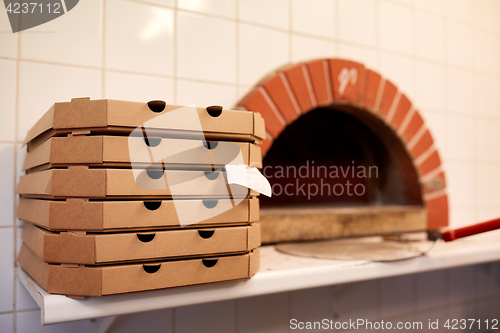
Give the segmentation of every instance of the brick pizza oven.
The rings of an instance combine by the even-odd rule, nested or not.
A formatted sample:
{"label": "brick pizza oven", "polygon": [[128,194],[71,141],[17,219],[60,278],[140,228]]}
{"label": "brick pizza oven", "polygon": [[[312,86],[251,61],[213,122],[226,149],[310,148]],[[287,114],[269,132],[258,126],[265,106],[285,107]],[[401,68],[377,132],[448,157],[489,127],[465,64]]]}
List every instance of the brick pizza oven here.
{"label": "brick pizza oven", "polygon": [[[282,193],[271,198],[261,198],[263,242],[268,243],[287,241],[320,239],[336,237],[385,234],[438,229],[448,225],[448,201],[445,178],[440,157],[431,135],[419,111],[414,108],[409,98],[390,81],[359,63],[341,59],[320,59],[285,67],[265,77],[238,103],[237,108],[260,112],[266,121],[267,139],[263,142],[262,153],[273,190],[297,182],[297,175],[292,173],[282,177],[273,177],[272,171],[279,168],[307,166],[310,170],[322,168],[376,167],[377,177],[350,180],[352,184],[361,183],[366,190],[362,195],[318,195],[306,197],[302,194],[286,196]],[[325,188],[325,193],[340,180],[309,177],[304,180],[305,188]],[[324,185],[323,181],[330,182],[329,186]]]}

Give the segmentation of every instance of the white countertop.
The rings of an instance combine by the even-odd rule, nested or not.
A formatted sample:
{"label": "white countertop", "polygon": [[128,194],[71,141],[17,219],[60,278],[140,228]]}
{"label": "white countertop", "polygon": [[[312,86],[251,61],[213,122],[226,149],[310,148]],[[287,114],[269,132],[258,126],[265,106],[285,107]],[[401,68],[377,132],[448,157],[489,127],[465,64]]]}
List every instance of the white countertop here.
{"label": "white countertop", "polygon": [[82,300],[67,298],[66,296],[49,294],[21,269],[17,267],[17,276],[40,307],[42,324],[52,324],[77,320],[123,315],[133,313],[203,303],[316,287],[415,273],[500,260],[500,230],[448,243],[440,242],[426,255],[413,259],[388,263],[361,261],[343,261],[296,257],[277,252],[273,246],[262,246],[261,251],[261,270],[251,279],[246,281],[211,284],[101,297],[88,297]]}

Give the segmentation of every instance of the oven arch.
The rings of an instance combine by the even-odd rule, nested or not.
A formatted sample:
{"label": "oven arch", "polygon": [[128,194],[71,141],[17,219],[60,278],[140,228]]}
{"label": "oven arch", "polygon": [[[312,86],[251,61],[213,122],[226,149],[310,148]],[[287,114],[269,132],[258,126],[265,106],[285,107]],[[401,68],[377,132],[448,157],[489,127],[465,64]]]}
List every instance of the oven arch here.
{"label": "oven arch", "polygon": [[360,63],[344,59],[329,58],[318,59],[286,66],[271,73],[259,82],[238,102],[236,108],[260,112],[266,122],[266,138],[262,144],[262,154],[265,155],[285,128],[308,111],[323,107],[348,108],[359,110],[370,117],[374,117],[390,128],[401,141],[411,159],[417,171],[422,193],[428,216],[428,229],[437,229],[448,225],[449,210],[445,174],[439,153],[435,145],[430,131],[427,127],[420,113],[413,105],[408,97],[398,89],[394,83]]}

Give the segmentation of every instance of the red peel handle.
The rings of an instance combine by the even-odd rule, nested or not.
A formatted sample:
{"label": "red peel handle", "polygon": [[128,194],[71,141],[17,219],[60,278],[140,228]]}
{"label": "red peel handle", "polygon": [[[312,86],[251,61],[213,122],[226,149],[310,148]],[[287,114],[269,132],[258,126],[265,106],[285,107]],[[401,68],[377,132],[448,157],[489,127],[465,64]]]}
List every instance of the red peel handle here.
{"label": "red peel handle", "polygon": [[477,224],[460,228],[453,230],[447,230],[441,234],[442,238],[447,242],[452,241],[456,239],[465,237],[493,230],[500,229],[500,218],[499,218]]}

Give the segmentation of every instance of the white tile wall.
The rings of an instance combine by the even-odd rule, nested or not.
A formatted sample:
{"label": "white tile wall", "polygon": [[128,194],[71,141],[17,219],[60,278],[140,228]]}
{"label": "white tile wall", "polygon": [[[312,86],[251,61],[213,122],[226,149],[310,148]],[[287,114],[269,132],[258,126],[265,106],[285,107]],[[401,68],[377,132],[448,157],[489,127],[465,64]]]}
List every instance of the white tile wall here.
{"label": "white tile wall", "polygon": [[178,12],[177,49],[177,75],[182,78],[199,79],[209,81],[229,83],[235,83],[236,77],[236,22],[210,17],[199,16],[201,15],[185,12]]}
{"label": "white tile wall", "polygon": [[377,44],[376,24],[377,20],[376,10],[377,6],[377,2],[373,0],[338,0],[339,12],[338,18],[339,32],[338,36],[340,40],[375,47]]}
{"label": "white tile wall", "polygon": [[87,0],[74,7],[73,9],[59,18],[21,33],[20,54],[21,58],[39,61],[98,67],[101,65],[102,49],[102,1],[98,0]]}
{"label": "white tile wall", "polygon": [[209,333],[225,333],[234,332],[236,328],[236,301],[233,300],[227,301],[213,303],[208,306],[204,304],[186,307],[177,308],[175,311],[175,333],[185,333],[196,332],[200,327],[204,327],[203,331]]}
{"label": "white tile wall", "polygon": [[475,6],[473,11],[474,15],[474,23],[479,27],[493,31],[497,30],[498,16],[498,12],[497,1],[493,0],[481,0],[481,6]]}
{"label": "white tile wall", "polygon": [[31,333],[35,332],[44,333],[64,333],[68,332],[75,333],[86,333],[90,331],[89,321],[81,321],[45,326],[41,326],[40,321],[40,311],[39,310],[35,311],[19,312],[16,315],[16,320],[15,324],[17,333]]}
{"label": "white tile wall", "polygon": [[238,7],[239,5],[239,11],[238,15],[240,20],[282,29],[289,29],[289,15],[290,5],[288,0],[275,0],[271,1],[265,0],[239,0]]}
{"label": "white tile wall", "polygon": [[17,58],[18,35],[12,33],[11,26],[8,19],[7,12],[2,10],[0,13],[0,45],[3,45],[0,49],[0,57]]}
{"label": "white tile wall", "polygon": [[336,43],[333,41],[314,38],[304,36],[300,35],[293,35],[291,41],[292,57],[291,59],[293,63],[315,59],[319,57],[330,58],[335,56],[336,52]]}
{"label": "white tile wall", "polygon": [[498,162],[500,159],[500,124],[497,122],[486,121],[482,120],[478,120],[478,144],[477,157],[479,160],[486,161]]}
{"label": "white tile wall", "polygon": [[0,187],[2,190],[0,193],[0,226],[13,226],[14,222],[14,164],[14,144],[0,143]]}
{"label": "white tile wall", "polygon": [[444,10],[444,1],[442,0],[416,0],[414,3],[417,8],[425,10],[434,13],[438,14],[442,14]]}
{"label": "white tile wall", "polygon": [[304,322],[308,321],[312,322],[317,321],[321,321],[324,319],[334,319],[334,315],[332,308],[333,303],[337,301],[333,299],[332,287],[321,287],[323,288],[318,288],[302,290],[291,292],[291,304],[290,317]]}
{"label": "white tile wall", "polygon": [[[15,305],[16,311],[35,310],[37,310],[38,306],[26,289],[19,280],[16,280],[16,293],[15,295],[16,303]],[[21,227],[20,230],[18,232],[22,231]]]}
{"label": "white tile wall", "polygon": [[212,105],[220,105],[225,108],[229,108],[236,103],[236,87],[232,85],[216,84],[184,80],[177,80],[177,90],[176,103],[180,105],[189,105],[194,104],[197,106],[204,107]]}
{"label": "white tile wall", "polygon": [[446,271],[442,270],[435,272],[428,272],[416,274],[414,278],[415,284],[415,306],[417,311],[427,310],[429,309],[441,307],[448,303],[447,292],[447,287],[446,289],[447,282],[445,277]]}
{"label": "white tile wall", "polygon": [[[146,3],[149,3],[162,6],[173,7],[175,6],[175,0],[136,0],[138,1]],[[197,1],[198,3],[201,1]],[[182,0],[178,0],[180,1]]]}
{"label": "white tile wall", "polygon": [[450,18],[462,21],[464,23],[471,23],[474,13],[474,7],[473,0],[446,0],[446,13]]}
{"label": "white tile wall", "polygon": [[500,201],[500,167],[496,165],[478,165],[478,175],[477,192],[478,194],[477,199],[480,206],[493,206],[497,205]]}
{"label": "white tile wall", "polygon": [[[117,318],[108,331],[110,333],[125,333],[148,332],[156,332],[169,333],[174,332],[173,326],[173,309],[161,310],[138,313],[131,316],[125,316]],[[180,333],[181,330],[174,331]]]}
{"label": "white tile wall", "polygon": [[500,266],[496,263],[487,263],[479,265],[475,272],[476,274],[475,278],[476,278],[475,292],[477,297],[481,297],[498,296],[499,291],[498,289],[500,282],[498,275]]}
{"label": "white tile wall", "polygon": [[[476,202],[476,166],[473,164],[451,163],[447,163],[446,166],[447,175],[447,180],[450,188],[449,191],[450,206],[453,208],[473,208]],[[469,224],[475,223],[470,220]]]}
{"label": "white tile wall", "polygon": [[380,64],[379,71],[384,74],[385,77],[389,79],[403,92],[411,99],[413,103],[418,103],[418,101],[413,99],[414,93],[414,84],[415,78],[414,71],[415,63],[413,59],[403,56],[385,52],[380,52]]}
{"label": "white tile wall", "polygon": [[451,64],[466,67],[474,67],[475,59],[476,42],[475,39],[475,32],[472,27],[464,25],[455,21],[448,21],[446,28],[447,35],[446,50],[447,61]]}
{"label": "white tile wall", "polygon": [[338,47],[338,57],[351,60],[357,61],[363,63],[367,67],[375,70],[379,70],[379,64],[378,53],[374,49],[361,46],[352,45],[339,42]]}
{"label": "white tile wall", "polygon": [[460,128],[460,131],[450,130],[449,133],[449,157],[456,159],[468,159],[470,160],[476,158],[477,146],[476,138],[477,128],[477,120],[473,118],[457,116],[449,116],[449,127],[452,129]]}
{"label": "white tile wall", "polygon": [[475,105],[475,76],[469,71],[451,68],[448,71],[448,88],[449,92],[447,95],[447,107],[449,110],[471,114],[476,114],[477,112]]}
{"label": "white tile wall", "polygon": [[416,14],[415,26],[416,42],[416,55],[425,58],[436,61],[444,61],[445,45],[444,21],[442,17],[430,13],[417,11]]}
{"label": "white tile wall", "polygon": [[477,111],[479,114],[488,116],[500,119],[500,115],[498,111],[500,108],[500,96],[497,91],[500,91],[500,78],[493,77],[481,75],[476,75],[477,89]]}
{"label": "white tile wall", "polygon": [[381,1],[379,4],[379,15],[380,37],[380,47],[383,49],[402,52],[410,54],[413,53],[414,41],[414,36],[413,29],[415,28],[414,21],[414,13],[410,7],[387,1]]}
{"label": "white tile wall", "polygon": [[475,277],[475,266],[465,266],[463,267],[459,267],[447,270],[448,279],[447,288],[447,293],[450,304],[465,302],[474,298],[475,296],[474,286],[476,282]]}
{"label": "white tile wall", "polygon": [[380,306],[380,280],[370,280],[372,281],[350,283],[333,287],[333,310],[332,310],[334,318],[340,321],[348,321],[349,319],[362,318],[369,320],[375,320],[379,318],[380,314],[379,308]]}
{"label": "white tile wall", "polygon": [[[77,97],[84,97],[99,98],[101,95],[101,72],[98,70],[75,67],[71,67],[63,65],[55,65],[23,61],[19,62],[18,119],[18,133],[17,140],[23,142],[27,132],[44,113],[57,101],[68,101],[72,98]],[[40,89],[43,87],[50,87],[50,89]]]}
{"label": "white tile wall", "polygon": [[16,105],[16,81],[17,83],[16,74],[16,63],[14,60],[0,59],[0,108],[2,111],[0,114],[0,141],[6,141],[13,142],[14,140]]}
{"label": "white tile wall", "polygon": [[446,97],[445,93],[446,89],[446,79],[445,70],[443,67],[436,64],[422,61],[416,61],[416,76],[415,95],[414,99],[418,106],[444,110],[445,106]]}
{"label": "white tile wall", "polygon": [[3,267],[0,271],[0,312],[8,312],[13,311],[14,307],[14,235],[13,228],[0,228],[0,244],[2,244],[2,254],[0,257],[0,267]]}
{"label": "white tile wall", "polygon": [[415,288],[415,282],[416,276],[410,275],[408,276],[396,277],[384,279],[380,281],[379,312],[382,318],[394,317],[415,311],[415,296],[414,292]]}
{"label": "white tile wall", "polygon": [[498,74],[498,58],[500,54],[499,49],[499,39],[497,34],[490,33],[486,33],[476,30],[475,37],[474,35],[476,46],[476,68],[481,71]]}
{"label": "white tile wall", "polygon": [[205,0],[199,0],[195,1],[189,0],[177,0],[177,7],[180,9],[192,11],[209,14],[227,17],[228,18],[236,18],[236,2],[231,0],[221,0],[217,1]]}
{"label": "white tile wall", "polygon": [[[335,0],[314,0],[310,1],[292,0],[292,31],[297,32],[320,36],[328,38],[336,38],[336,31],[335,20],[331,20],[335,15]],[[304,15],[305,11],[309,14]]]}
{"label": "white tile wall", "polygon": [[14,314],[10,313],[8,314],[1,314],[0,317],[0,328],[3,333],[14,333]]}
{"label": "white tile wall", "polygon": [[[24,153],[19,144],[35,121],[56,101],[66,101],[73,97],[112,98],[137,100],[164,99],[174,103],[231,106],[261,78],[287,63],[322,57],[342,57],[359,61],[393,80],[422,112],[445,162],[451,207],[451,222],[455,227],[500,215],[499,185],[500,167],[500,2],[493,0],[220,0],[86,0],[61,18],[20,34],[12,34],[6,13],[0,9],[0,209],[0,237],[2,248],[0,278],[0,332],[87,332],[89,323],[85,321],[41,328],[37,308],[20,283],[14,283],[13,263],[14,253],[20,246],[20,228],[14,239],[13,198],[14,177],[19,176]],[[498,315],[498,265],[468,267],[410,277],[402,277],[272,295],[129,316],[116,321],[113,332],[168,331],[286,332],[291,316],[312,319],[326,317],[338,320],[361,317],[374,319],[381,318],[417,319]],[[194,316],[200,318],[199,322],[188,320]]]}
{"label": "white tile wall", "polygon": [[[453,226],[457,228],[459,227],[466,226],[472,224],[477,221],[482,221],[474,209],[470,205],[465,207],[455,206],[451,207],[450,218],[453,222]],[[473,198],[468,198],[471,199]]]}
{"label": "white tile wall", "polygon": [[173,10],[156,6],[151,6],[125,0],[107,0],[105,10],[104,64],[106,68],[128,71],[154,74],[159,75],[173,75],[174,70],[173,17]]}
{"label": "white tile wall", "polygon": [[254,85],[257,81],[277,68],[289,63],[289,38],[286,33],[267,29],[242,23],[239,27],[239,84]]}
{"label": "white tile wall", "polygon": [[[104,98],[117,99],[135,101],[147,101],[157,99],[163,100],[173,104],[174,101],[174,80],[171,78],[160,77],[149,75],[134,74],[110,71],[105,71],[104,76]],[[147,89],[142,89],[142,87],[147,87]]]}
{"label": "white tile wall", "polygon": [[280,293],[242,299],[237,301],[238,312],[237,315],[237,332],[244,333],[275,333],[288,332],[288,325],[290,317],[289,309],[290,299],[290,293]]}
{"label": "white tile wall", "polygon": [[488,221],[493,219],[497,219],[500,214],[500,208],[498,208],[498,205],[495,205],[494,208],[488,207],[481,207],[478,212],[477,215],[477,219],[475,220],[484,221]]}

